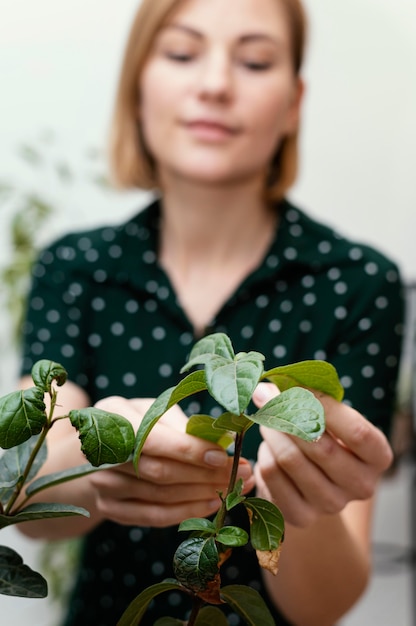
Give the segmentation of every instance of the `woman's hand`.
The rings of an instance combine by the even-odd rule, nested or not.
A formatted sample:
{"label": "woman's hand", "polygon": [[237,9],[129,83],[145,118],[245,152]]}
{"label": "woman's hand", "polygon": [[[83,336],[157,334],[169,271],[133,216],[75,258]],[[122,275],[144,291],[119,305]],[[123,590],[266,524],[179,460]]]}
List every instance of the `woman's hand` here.
{"label": "woman's hand", "polygon": [[[323,515],[340,513],[350,501],[367,499],[373,496],[380,476],[389,466],[392,461],[392,452],[387,440],[380,430],[374,426],[355,410],[323,394],[317,394],[325,409],[326,431],[318,441],[309,443],[298,438],[261,426],[263,441],[260,447],[255,472],[256,482],[260,495],[274,501],[280,508],[287,522],[299,527],[307,527]],[[272,383],[261,383],[256,390],[252,400],[260,407],[280,392]]]}
{"label": "woman's hand", "polygon": [[[233,461],[221,447],[185,433],[187,418],[177,405],[166,413],[152,430],[144,446],[139,463],[139,478],[130,463],[91,475],[91,484],[95,487],[96,497],[95,506],[102,516],[122,524],[161,527],[177,524],[189,517],[204,517],[218,510],[220,503],[218,492],[226,492]],[[123,415],[130,420],[136,431],[144,414],[152,402],[151,398],[127,400],[118,397],[112,397],[96,403],[98,408]],[[249,461],[241,460],[239,476],[245,480],[245,493],[254,488],[254,479]]]}

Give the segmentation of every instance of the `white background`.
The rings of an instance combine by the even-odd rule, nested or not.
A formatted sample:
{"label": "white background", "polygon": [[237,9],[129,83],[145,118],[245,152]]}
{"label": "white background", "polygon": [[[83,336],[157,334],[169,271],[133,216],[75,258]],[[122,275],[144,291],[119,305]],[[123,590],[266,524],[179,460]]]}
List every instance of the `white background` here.
{"label": "white background", "polygon": [[[375,245],[399,263],[406,281],[415,279],[416,185],[414,171],[416,167],[416,1],[409,0],[306,0],[311,26],[308,61],[305,68],[307,87],[302,133],[301,176],[291,196],[317,218],[324,219],[348,235]],[[80,228],[105,221],[118,221],[135,211],[146,199],[142,194],[102,193],[88,180],[95,167],[86,155],[91,148],[104,149],[121,53],[130,20],[138,0],[0,0],[0,180],[6,180],[24,191],[36,190],[56,207],[56,213],[44,235],[44,241],[69,228]],[[5,599],[0,599],[1,619],[10,626],[21,626],[30,613],[33,624],[46,626],[48,619],[42,612],[46,604]],[[17,362],[8,345],[8,327],[4,312],[0,311],[0,392],[12,384]],[[15,153],[23,142],[37,145],[45,156],[46,164],[39,168],[28,168]],[[6,262],[9,254],[7,228],[11,214],[17,204],[0,204],[0,265]],[[59,184],[53,170],[63,160],[76,175],[72,184]],[[53,133],[56,137],[54,144],[47,144],[44,137]]]}

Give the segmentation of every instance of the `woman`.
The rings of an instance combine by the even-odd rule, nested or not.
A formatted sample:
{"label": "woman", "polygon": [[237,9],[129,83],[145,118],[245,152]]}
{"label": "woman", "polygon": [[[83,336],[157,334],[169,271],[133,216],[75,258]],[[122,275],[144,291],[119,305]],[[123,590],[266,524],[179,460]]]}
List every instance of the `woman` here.
{"label": "woman", "polygon": [[[62,412],[94,404],[129,417],[136,427],[152,398],[176,382],[194,340],[212,331],[227,331],[237,351],[255,349],[264,353],[268,367],[309,358],[325,358],[336,366],[346,390],[345,404],[323,397],[328,429],[320,441],[312,446],[267,429],[250,430],[240,470],[246,488],[276,502],[286,518],[286,537],[277,578],[260,573],[253,552],[241,550],[222,569],[222,581],[255,585],[266,598],[277,624],[324,626],[334,624],[361,595],[369,578],[371,512],[378,479],[392,460],[386,437],[393,403],[399,353],[402,307],[397,267],[377,251],[350,241],[311,219],[284,198],[296,175],[299,116],[303,90],[300,74],[305,36],[305,18],[299,0],[236,0],[225,10],[223,0],[143,0],[133,25],[123,64],[113,127],[112,161],[116,178],[122,185],[158,189],[159,200],[124,225],[68,235],[43,252],[35,269],[26,327],[24,374],[40,356],[56,360],[68,369],[70,380],[58,394]],[[85,534],[82,562],[65,626],[113,626],[138,590],[171,575],[170,564],[177,538],[176,525],[184,518],[209,515],[218,508],[217,490],[226,485],[230,460],[220,448],[184,434],[186,415],[202,412],[218,415],[218,408],[204,397],[181,408],[175,406],[149,436],[140,465],[140,480],[129,465],[51,489],[49,499],[83,505],[92,513],[89,519],[32,523],[23,528],[29,536],[51,539]],[[82,463],[77,437],[64,420],[52,432],[47,472]],[[149,610],[146,625],[167,614],[184,619],[188,608],[177,594],[169,594]],[[277,389],[262,383],[253,397],[258,407],[265,403]]]}

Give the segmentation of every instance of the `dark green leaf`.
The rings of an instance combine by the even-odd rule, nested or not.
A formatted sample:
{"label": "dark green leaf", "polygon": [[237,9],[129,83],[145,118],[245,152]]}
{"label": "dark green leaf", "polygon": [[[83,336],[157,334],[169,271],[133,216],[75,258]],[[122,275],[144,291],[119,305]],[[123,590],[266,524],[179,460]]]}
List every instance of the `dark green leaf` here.
{"label": "dark green leaf", "polygon": [[[38,441],[38,437],[33,437],[16,447],[6,450],[0,459],[0,475],[1,479],[0,486],[0,501],[4,506],[8,502],[13,492],[13,488],[22,478],[31,454]],[[45,461],[47,454],[47,447],[45,441],[35,459],[27,478],[27,482],[34,478]]]}
{"label": "dark green leaf", "polygon": [[48,595],[47,583],[45,579],[38,573],[34,571],[24,564],[22,558],[14,551],[8,547],[0,546],[0,594],[11,596],[30,598],[44,598]]}
{"label": "dark green leaf", "polygon": [[16,446],[24,442],[34,435],[39,434],[47,421],[47,417],[45,411],[45,405],[43,399],[44,395],[42,390],[36,387],[33,387],[25,390],[13,392],[0,398],[0,447],[6,449]]}
{"label": "dark green leaf", "polygon": [[118,622],[116,626],[137,626],[140,620],[143,616],[152,600],[160,594],[173,590],[180,591],[184,591],[180,584],[175,579],[169,579],[159,583],[158,583],[147,588],[134,599],[127,608]]}
{"label": "dark green leaf", "polygon": [[267,379],[275,383],[281,391],[297,386],[307,387],[327,394],[339,401],[343,399],[344,391],[335,368],[330,364],[324,361],[316,360],[307,360],[301,362],[278,367],[267,371],[263,374],[262,379]]}
{"label": "dark green leaf", "polygon": [[306,389],[298,387],[293,387],[283,392],[279,395],[273,398],[254,414],[249,417],[255,423],[283,432],[299,437],[307,441],[313,441],[319,438],[323,433],[325,429],[325,419],[324,410],[322,405],[312,392]]}
{"label": "dark green leaf", "polygon": [[153,626],[184,626],[185,624],[186,623],[178,619],[171,617],[163,617],[154,622]]}
{"label": "dark green leaf", "polygon": [[238,433],[242,433],[248,430],[252,426],[253,422],[247,417],[243,415],[236,415],[232,413],[226,412],[214,420],[213,427],[215,429],[220,429]]}
{"label": "dark green leaf", "polygon": [[250,587],[242,585],[230,585],[221,589],[221,596],[226,603],[239,615],[243,618],[247,625],[252,626],[275,626],[275,622],[263,599],[257,591]]}
{"label": "dark green leaf", "polygon": [[218,565],[219,557],[217,547],[213,538],[209,538],[193,537],[186,540],[180,544],[174,555],[173,564],[175,575],[179,582],[189,589],[196,593],[205,590],[210,582],[218,575],[219,569]]}
{"label": "dark green leaf", "polygon": [[34,504],[31,504],[12,516],[7,516],[0,513],[0,529],[9,526],[24,522],[45,519],[81,515],[85,517],[89,517],[89,512],[83,508],[65,504],[47,503],[38,503]]}
{"label": "dark green leaf", "polygon": [[168,389],[158,396],[145,414],[137,431],[134,452],[133,464],[137,471],[140,455],[145,442],[152,429],[158,421],[168,409],[185,398],[198,392],[206,390],[205,375],[203,371],[196,371],[187,376],[176,386]]}
{"label": "dark green leaf", "polygon": [[214,427],[216,419],[206,415],[192,415],[187,422],[186,431],[187,433],[217,444],[226,449],[234,442],[234,438],[233,434],[225,430]]}
{"label": "dark green leaf", "polygon": [[214,356],[219,356],[228,361],[233,361],[235,354],[231,341],[227,335],[223,333],[214,333],[199,340],[194,346],[190,354],[189,360],[181,370],[181,374],[196,365],[201,365],[205,364]]}
{"label": "dark green leaf", "polygon": [[230,510],[245,500],[245,496],[241,496],[244,483],[242,479],[239,479],[236,484],[234,489],[226,498],[226,506],[228,512]]}
{"label": "dark green leaf", "polygon": [[224,545],[231,547],[239,547],[243,546],[247,544],[249,539],[248,533],[244,530],[238,527],[230,526],[225,526],[220,529],[217,535],[217,541]]}
{"label": "dark green leaf", "polygon": [[228,622],[226,617],[222,611],[216,607],[209,606],[202,608],[198,615],[195,622],[195,626],[228,626]]}
{"label": "dark green leaf", "polygon": [[45,392],[50,392],[52,382],[55,380],[58,386],[62,386],[67,381],[67,373],[63,366],[55,362],[44,359],[35,363],[32,369],[31,373],[34,384]]}
{"label": "dark green leaf", "polygon": [[253,393],[263,372],[263,363],[256,355],[259,353],[249,353],[243,356],[238,355],[233,362],[219,356],[213,357],[206,363],[205,370],[207,386],[210,393],[227,411],[239,415],[244,412],[250,401]]}
{"label": "dark green leaf", "polygon": [[212,521],[205,518],[189,518],[189,519],[182,521],[178,528],[178,531],[201,531],[205,533],[209,533],[213,535],[216,533],[216,528]]}
{"label": "dark green leaf", "polygon": [[69,415],[72,425],[78,430],[82,451],[93,466],[98,466],[109,463],[114,464],[126,462],[129,458],[133,451],[135,436],[131,423],[124,417],[95,408],[87,408],[79,410],[70,411]]}
{"label": "dark green leaf", "polygon": [[246,498],[244,505],[249,512],[250,524],[250,537],[252,545],[255,550],[266,551],[276,550],[281,543],[284,533],[284,520],[280,511],[275,505],[268,501],[260,498]]}

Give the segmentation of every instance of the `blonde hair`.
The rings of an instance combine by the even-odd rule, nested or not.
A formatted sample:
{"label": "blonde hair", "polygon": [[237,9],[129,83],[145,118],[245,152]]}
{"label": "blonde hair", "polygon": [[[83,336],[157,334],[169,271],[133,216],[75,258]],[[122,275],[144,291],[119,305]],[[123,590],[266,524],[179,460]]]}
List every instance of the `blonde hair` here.
{"label": "blonde hair", "polygon": [[[182,0],[142,0],[131,27],[122,63],[111,128],[110,141],[110,161],[114,182],[123,188],[155,189],[158,185],[155,164],[143,140],[139,118],[138,86],[141,74],[157,34],[172,12],[177,9]],[[298,131],[282,140],[270,165],[266,183],[265,195],[267,199],[273,201],[280,200],[296,179],[298,164]],[[283,6],[287,14],[291,31],[292,58],[295,75],[299,75],[303,60],[307,27],[305,14],[300,0],[278,0]]]}

